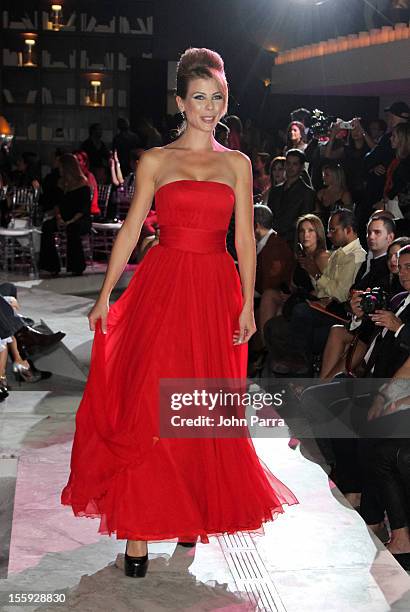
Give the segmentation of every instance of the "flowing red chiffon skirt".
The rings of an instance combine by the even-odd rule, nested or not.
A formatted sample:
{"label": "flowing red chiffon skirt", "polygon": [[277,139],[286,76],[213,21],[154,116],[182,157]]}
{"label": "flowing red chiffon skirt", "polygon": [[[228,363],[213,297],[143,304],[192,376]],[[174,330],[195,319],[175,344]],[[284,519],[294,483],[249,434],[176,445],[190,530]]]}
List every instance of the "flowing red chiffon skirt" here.
{"label": "flowing red chiffon skirt", "polygon": [[241,284],[233,259],[226,251],[225,239],[234,204],[234,192],[227,184],[209,181],[179,180],[163,186],[156,192],[156,207],[160,229],[160,244],[151,248],[137,269],[127,289],[109,311],[107,335],[97,328],[93,345],[90,372],[83,397],[76,416],[76,429],[71,458],[71,473],[61,498],[62,504],[71,506],[75,516],[100,517],[99,533],[114,534],[119,539],[146,540],[167,540],[177,538],[207,542],[210,535],[259,530],[262,524],[283,512],[283,505],[299,503],[292,492],[260,463],[250,438],[216,439],[212,438],[190,439],[162,438],[159,433],[159,379],[164,378],[247,378],[247,344],[234,346],[232,340],[242,306]]}

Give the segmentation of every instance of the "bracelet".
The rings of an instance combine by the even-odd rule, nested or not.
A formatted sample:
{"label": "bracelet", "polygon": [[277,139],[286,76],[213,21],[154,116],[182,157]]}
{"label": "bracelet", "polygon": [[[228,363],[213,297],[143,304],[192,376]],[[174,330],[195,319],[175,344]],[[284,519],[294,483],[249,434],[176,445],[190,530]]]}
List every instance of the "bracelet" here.
{"label": "bracelet", "polygon": [[317,280],[315,281],[319,280],[322,275],[322,273],[320,272],[316,273],[314,276],[314,280]]}

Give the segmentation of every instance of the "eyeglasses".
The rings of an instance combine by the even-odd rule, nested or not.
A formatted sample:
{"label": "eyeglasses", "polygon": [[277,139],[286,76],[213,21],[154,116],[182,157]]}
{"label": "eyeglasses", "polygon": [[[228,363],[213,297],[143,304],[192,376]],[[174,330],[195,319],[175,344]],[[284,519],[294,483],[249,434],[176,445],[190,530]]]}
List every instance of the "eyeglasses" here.
{"label": "eyeglasses", "polygon": [[328,227],[328,231],[327,229],[328,234],[332,234],[335,233],[340,226],[341,225],[338,225],[334,227]]}

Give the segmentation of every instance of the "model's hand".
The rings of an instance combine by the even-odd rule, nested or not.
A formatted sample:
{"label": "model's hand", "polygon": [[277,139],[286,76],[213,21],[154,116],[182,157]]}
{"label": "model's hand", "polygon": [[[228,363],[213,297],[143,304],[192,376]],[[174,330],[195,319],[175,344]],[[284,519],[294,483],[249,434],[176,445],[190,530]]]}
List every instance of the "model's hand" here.
{"label": "model's hand", "polygon": [[256,327],[254,317],[253,309],[248,307],[244,307],[239,317],[239,330],[234,331],[233,340],[233,344],[237,345],[248,342],[250,338],[256,331]]}
{"label": "model's hand", "polygon": [[401,326],[403,322],[399,318],[395,316],[393,312],[384,310],[376,310],[373,315],[369,315],[370,319],[374,322],[376,326],[384,327],[391,331],[396,332]]}
{"label": "model's hand", "polygon": [[92,309],[87,316],[88,316],[90,330],[95,331],[97,321],[101,319],[101,326],[103,334],[107,333],[107,319],[109,308],[108,300],[104,300],[99,298]]}

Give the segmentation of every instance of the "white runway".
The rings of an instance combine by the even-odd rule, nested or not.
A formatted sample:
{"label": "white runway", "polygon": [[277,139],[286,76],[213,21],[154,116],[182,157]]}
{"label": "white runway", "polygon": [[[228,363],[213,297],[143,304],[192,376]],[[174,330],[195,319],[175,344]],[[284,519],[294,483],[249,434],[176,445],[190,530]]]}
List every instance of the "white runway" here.
{"label": "white runway", "polygon": [[[378,612],[410,610],[410,579],[378,540],[371,535],[360,516],[347,504],[319,466],[287,447],[287,439],[256,439],[255,445],[262,460],[295,493],[300,503],[287,509],[286,513],[265,527],[265,535],[251,537],[246,534],[213,539],[209,545],[198,544],[195,549],[176,548],[174,543],[150,544],[151,563],[146,579],[134,580],[124,577],[121,566],[125,542],[97,535],[98,520],[74,518],[70,508],[60,506],[59,497],[68,475],[75,414],[84,384],[91,340],[85,316],[92,302],[89,298],[61,294],[64,282],[59,280],[19,289],[19,299],[25,314],[37,320],[43,319],[51,329],[67,331],[65,345],[35,363],[56,373],[51,379],[32,385],[14,386],[9,398],[0,405],[0,546],[0,607],[0,611],[58,610],[131,612],[268,610],[286,612]],[[39,603],[21,606],[9,603],[11,593],[61,593],[66,603]],[[81,293],[93,283],[85,277],[71,282],[70,291]],[[11,539],[8,529],[12,519]],[[14,507],[11,502],[15,490]]]}

